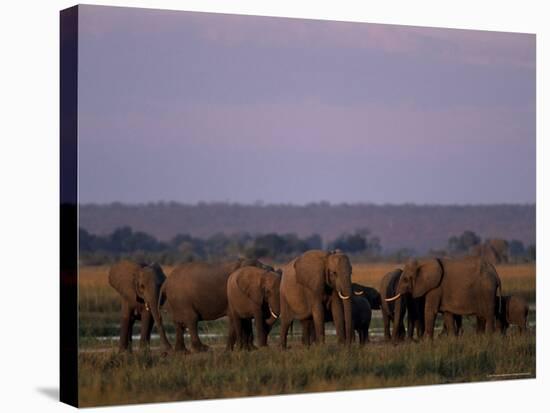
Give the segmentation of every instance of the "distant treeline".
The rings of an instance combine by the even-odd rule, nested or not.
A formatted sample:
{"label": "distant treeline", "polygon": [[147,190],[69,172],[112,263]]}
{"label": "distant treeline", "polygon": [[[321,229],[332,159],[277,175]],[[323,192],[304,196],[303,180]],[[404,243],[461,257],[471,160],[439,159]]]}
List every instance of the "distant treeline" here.
{"label": "distant treeline", "polygon": [[[82,228],[79,229],[79,243],[80,263],[86,265],[98,265],[111,263],[122,258],[127,258],[139,261],[154,261],[168,265],[198,260],[216,261],[240,256],[265,259],[269,261],[284,262],[310,249],[339,249],[353,256],[355,260],[368,261],[390,261],[401,262],[418,253],[412,248],[403,248],[389,252],[384,252],[379,238],[366,229],[360,229],[350,233],[344,233],[325,245],[319,234],[312,234],[306,237],[300,237],[292,233],[285,234],[271,233],[254,235],[246,233],[225,234],[221,233],[205,238],[194,237],[188,234],[178,234],[169,241],[161,241],[151,235],[141,231],[135,231],[128,226],[119,228],[107,235],[94,235]],[[491,259],[496,262],[523,261],[535,260],[535,245],[525,247],[521,241],[514,240],[510,241],[490,239],[484,242],[473,231],[465,231],[462,235],[449,238],[447,246],[439,250],[431,250],[429,254],[437,256],[476,254],[491,254]]]}
{"label": "distant treeline", "polygon": [[171,202],[159,202],[146,204],[126,204],[116,203],[100,205],[94,204],[79,205],[79,225],[91,233],[104,235],[112,233],[115,229],[127,226],[149,234],[160,240],[168,242],[178,234],[188,234],[194,237],[206,239],[218,233],[232,234],[243,232],[251,234],[293,233],[302,238],[315,233],[320,235],[326,245],[345,232],[352,233],[359,228],[367,228],[378,237],[386,251],[395,251],[402,248],[414,248],[419,254],[425,254],[431,249],[444,248],[450,236],[471,228],[483,238],[517,239],[527,245],[535,242],[535,205],[415,205],[333,204],[322,202],[303,205],[266,204],[248,205],[225,203],[201,203],[194,205]]}

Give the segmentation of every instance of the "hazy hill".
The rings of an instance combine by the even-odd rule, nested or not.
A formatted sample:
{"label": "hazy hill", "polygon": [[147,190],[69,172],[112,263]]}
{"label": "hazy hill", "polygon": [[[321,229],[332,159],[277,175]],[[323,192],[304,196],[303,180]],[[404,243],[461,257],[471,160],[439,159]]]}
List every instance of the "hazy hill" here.
{"label": "hazy hill", "polygon": [[118,227],[127,225],[155,236],[161,240],[167,240],[179,233],[186,233],[200,237],[206,237],[219,232],[232,233],[238,232],[261,233],[295,233],[302,236],[319,233],[326,243],[344,232],[351,232],[359,228],[368,228],[381,239],[381,244],[386,251],[404,247],[412,248],[421,253],[433,248],[441,248],[445,246],[449,237],[470,229],[483,237],[498,237],[522,240],[526,245],[535,242],[535,205],[477,205],[467,206],[346,204],[334,205],[319,203],[304,206],[286,205],[246,205],[219,203],[189,205],[170,202],[133,205],[115,203],[106,205],[82,205],[79,210],[80,226],[93,233],[106,234]]}

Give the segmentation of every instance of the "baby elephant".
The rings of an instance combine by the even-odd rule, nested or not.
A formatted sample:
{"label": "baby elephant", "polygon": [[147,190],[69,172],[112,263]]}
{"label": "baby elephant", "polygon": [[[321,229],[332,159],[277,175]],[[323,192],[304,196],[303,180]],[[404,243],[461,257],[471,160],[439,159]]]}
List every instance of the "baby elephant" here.
{"label": "baby elephant", "polygon": [[229,276],[227,284],[228,314],[230,325],[234,330],[240,348],[251,349],[252,345],[251,340],[243,340],[243,327],[254,318],[256,327],[258,346],[267,346],[267,336],[280,313],[280,296],[279,292],[281,279],[281,273],[254,267],[244,267],[235,271]]}
{"label": "baby elephant", "polygon": [[500,329],[503,334],[505,334],[507,329],[510,325],[518,325],[520,334],[526,332],[527,330],[528,304],[523,297],[511,295],[513,296],[502,296],[502,300],[500,306],[500,313],[499,310],[499,300],[497,296],[495,314],[496,312],[496,326]]}
{"label": "baby elephant", "polygon": [[359,341],[360,345],[364,345],[369,341],[368,334],[369,329],[372,315],[371,305],[369,301],[366,297],[353,295],[352,298],[352,317],[354,330],[358,333],[359,337]]}

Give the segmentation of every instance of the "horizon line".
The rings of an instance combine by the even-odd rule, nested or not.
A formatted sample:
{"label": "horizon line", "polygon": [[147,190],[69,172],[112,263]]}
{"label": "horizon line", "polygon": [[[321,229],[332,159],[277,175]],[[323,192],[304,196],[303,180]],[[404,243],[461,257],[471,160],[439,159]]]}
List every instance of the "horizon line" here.
{"label": "horizon line", "polygon": [[220,205],[246,207],[271,207],[275,206],[296,207],[327,206],[331,207],[348,206],[365,206],[388,207],[404,206],[419,207],[484,207],[507,206],[531,206],[536,207],[536,202],[522,202],[466,203],[417,203],[413,202],[393,203],[359,202],[344,202],[332,203],[329,201],[319,201],[304,203],[272,203],[261,201],[256,201],[251,203],[226,201],[200,201],[192,203],[191,202],[158,200],[160,201],[134,202],[126,202],[116,201],[100,203],[94,202],[78,203],[78,206],[97,206],[101,207],[108,206],[116,206],[133,207],[146,206],[171,205],[197,207],[202,206],[218,206]]}

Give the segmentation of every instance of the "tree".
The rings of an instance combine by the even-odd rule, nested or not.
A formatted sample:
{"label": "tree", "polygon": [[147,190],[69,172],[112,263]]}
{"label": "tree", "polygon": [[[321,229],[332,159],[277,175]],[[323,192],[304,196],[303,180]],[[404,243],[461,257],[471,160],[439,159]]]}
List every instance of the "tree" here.
{"label": "tree", "polygon": [[459,255],[465,254],[470,252],[474,247],[478,246],[481,242],[481,238],[473,231],[468,230],[463,232],[460,236],[451,236],[448,241],[448,248],[449,253]]}
{"label": "tree", "polygon": [[381,247],[379,238],[375,236],[370,236],[370,231],[367,229],[360,229],[351,234],[344,233],[328,245],[332,249],[339,249],[350,254],[364,254],[372,256],[378,255],[381,251]]}
{"label": "tree", "polygon": [[523,242],[513,239],[515,240],[511,240],[508,244],[508,248],[509,252],[512,257],[522,257],[524,256],[526,251]]}
{"label": "tree", "polygon": [[536,248],[535,244],[531,244],[527,247],[526,252],[526,256],[529,261],[536,261]]}

